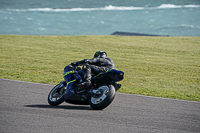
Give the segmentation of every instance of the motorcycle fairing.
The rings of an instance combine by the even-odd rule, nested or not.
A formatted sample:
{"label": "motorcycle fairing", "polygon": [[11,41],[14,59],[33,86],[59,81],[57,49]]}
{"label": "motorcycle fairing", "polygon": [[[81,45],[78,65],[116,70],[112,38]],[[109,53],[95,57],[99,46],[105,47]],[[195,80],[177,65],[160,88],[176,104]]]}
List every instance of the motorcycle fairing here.
{"label": "motorcycle fairing", "polygon": [[77,71],[75,71],[68,67],[67,66],[64,70],[63,74],[65,81],[66,79],[67,85],[66,90],[64,94],[64,99],[65,101],[70,97],[75,94],[75,92],[73,88],[72,90],[72,85],[75,84],[73,83],[81,79],[81,77],[82,76],[78,75]]}
{"label": "motorcycle fairing", "polygon": [[74,90],[72,88],[73,83],[77,80],[73,80],[67,83],[67,85],[66,90],[64,94],[64,100],[68,99],[70,97],[74,94],[75,94]]}
{"label": "motorcycle fairing", "polygon": [[118,81],[122,80],[124,77],[124,73],[125,72],[114,69],[109,69],[111,70],[107,70],[105,73],[101,73],[96,76],[92,78],[92,82],[98,86],[102,84],[107,84],[111,83],[113,84],[117,82]]}
{"label": "motorcycle fairing", "polygon": [[[114,84],[118,81],[122,80],[124,77],[124,72],[117,70],[113,69],[109,69],[111,70],[108,70],[104,73],[99,73],[99,74],[95,76],[93,74],[92,79],[92,83],[98,86],[102,85],[103,84],[107,84],[111,83]],[[73,97],[71,96],[76,94],[75,93],[74,89],[72,89],[72,85],[77,81],[78,81],[83,78],[78,74],[78,72],[73,70],[69,67],[65,67],[63,74],[65,81],[66,79],[67,85],[64,98],[65,101],[70,100],[70,97]],[[82,71],[81,71],[82,73],[84,72]],[[79,96],[78,97],[79,99]]]}

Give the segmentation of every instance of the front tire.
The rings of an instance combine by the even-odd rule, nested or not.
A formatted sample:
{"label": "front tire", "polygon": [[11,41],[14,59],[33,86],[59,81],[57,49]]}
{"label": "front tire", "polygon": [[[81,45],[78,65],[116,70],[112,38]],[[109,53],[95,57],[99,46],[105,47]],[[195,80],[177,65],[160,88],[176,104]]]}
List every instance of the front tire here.
{"label": "front tire", "polygon": [[101,92],[101,95],[97,96],[95,95],[90,98],[90,104],[91,108],[95,109],[96,110],[101,110],[105,108],[109,105],[110,105],[113,100],[114,100],[115,94],[115,87],[112,85],[103,85],[105,86],[100,86],[97,90]]}
{"label": "front tire", "polygon": [[65,89],[64,85],[60,84],[59,84],[55,86],[50,92],[48,96],[48,103],[53,106],[56,106],[62,103],[63,101],[64,103],[64,95]]}

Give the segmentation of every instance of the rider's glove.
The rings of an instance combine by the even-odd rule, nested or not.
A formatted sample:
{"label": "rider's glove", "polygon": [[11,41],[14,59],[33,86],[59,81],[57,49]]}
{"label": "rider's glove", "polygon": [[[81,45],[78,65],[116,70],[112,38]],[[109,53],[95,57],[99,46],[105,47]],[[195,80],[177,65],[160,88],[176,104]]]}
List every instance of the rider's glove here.
{"label": "rider's glove", "polygon": [[71,65],[73,66],[77,66],[77,62],[72,62]]}
{"label": "rider's glove", "polygon": [[84,59],[84,62],[87,63],[88,63],[88,59]]}

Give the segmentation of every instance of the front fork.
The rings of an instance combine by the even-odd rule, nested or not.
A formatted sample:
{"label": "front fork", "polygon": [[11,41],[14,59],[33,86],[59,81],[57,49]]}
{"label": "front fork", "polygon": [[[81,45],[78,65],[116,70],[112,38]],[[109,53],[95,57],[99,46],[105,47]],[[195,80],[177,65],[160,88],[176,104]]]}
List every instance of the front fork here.
{"label": "front fork", "polygon": [[66,87],[66,81],[61,81],[59,85],[57,91],[56,89],[56,93],[59,93],[63,87]]}
{"label": "front fork", "polygon": [[60,84],[59,88],[60,86],[60,88],[65,87],[66,87],[67,84],[66,81],[61,81]]}

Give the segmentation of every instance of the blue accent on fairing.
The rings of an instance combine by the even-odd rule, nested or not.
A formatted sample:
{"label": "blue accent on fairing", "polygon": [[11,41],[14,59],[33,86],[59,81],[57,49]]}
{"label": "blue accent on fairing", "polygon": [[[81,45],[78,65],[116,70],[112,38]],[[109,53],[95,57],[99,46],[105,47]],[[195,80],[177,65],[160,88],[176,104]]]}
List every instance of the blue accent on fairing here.
{"label": "blue accent on fairing", "polygon": [[[71,74],[68,74],[64,76],[64,79],[67,81],[65,82],[70,82],[71,80]],[[65,67],[63,74],[63,75],[68,72],[70,71],[74,71],[70,68],[68,67]]]}
{"label": "blue accent on fairing", "polygon": [[78,73],[76,70],[74,74],[74,79],[79,80],[83,78],[78,74]]}
{"label": "blue accent on fairing", "polygon": [[74,89],[73,91],[72,86],[74,82],[70,82],[72,83],[67,84],[66,91],[65,90],[64,100],[66,100],[74,94],[75,94]]}
{"label": "blue accent on fairing", "polygon": [[70,71],[74,71],[70,68],[69,67],[65,67],[63,74],[64,75],[65,75],[64,78],[66,80],[67,84],[65,93],[64,98],[64,100],[66,100],[74,94],[75,94],[74,89],[73,91],[72,86],[74,82],[69,83],[71,80],[71,74],[68,74],[66,75],[64,74]]}

